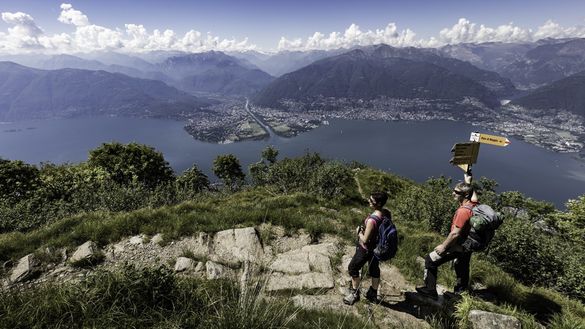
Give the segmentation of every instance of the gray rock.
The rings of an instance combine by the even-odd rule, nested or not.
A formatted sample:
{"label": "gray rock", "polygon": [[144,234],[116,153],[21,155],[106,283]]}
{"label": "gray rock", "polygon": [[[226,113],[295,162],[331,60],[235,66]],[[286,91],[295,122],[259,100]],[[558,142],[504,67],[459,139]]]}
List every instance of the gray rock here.
{"label": "gray rock", "polygon": [[217,232],[213,240],[210,259],[225,264],[235,265],[239,266],[243,262],[248,261],[252,263],[259,263],[263,255],[263,251],[261,243],[257,233],[255,229],[251,227],[250,228],[234,229]]}
{"label": "gray rock", "polygon": [[196,266],[195,267],[195,272],[204,272],[202,271],[206,270],[205,264],[202,262],[198,262]]}
{"label": "gray rock", "polygon": [[36,274],[40,270],[39,265],[40,267],[40,262],[32,253],[21,258],[18,262],[17,266],[12,272],[10,279],[11,283],[16,283],[24,281],[30,278]]}
{"label": "gray rock", "polygon": [[70,262],[75,263],[82,261],[89,261],[93,260],[97,258],[99,254],[99,250],[95,242],[91,241],[88,241],[78,247],[70,259]]}
{"label": "gray rock", "polygon": [[214,262],[212,261],[207,261],[206,264],[206,269],[207,279],[210,280],[225,278],[233,278],[234,274],[234,271],[230,269],[230,268]]}
{"label": "gray rock", "polygon": [[140,245],[144,243],[144,236],[142,235],[136,235],[138,236],[134,236],[129,239],[128,243],[132,245]]}
{"label": "gray rock", "polygon": [[192,259],[185,257],[178,257],[174,267],[174,271],[177,272],[181,272],[186,271],[192,268],[194,263]]}
{"label": "gray rock", "polygon": [[330,289],[334,287],[334,279],[332,273],[319,273],[314,272],[310,273],[306,273],[298,275],[287,275],[279,273],[273,273],[270,277],[267,284],[267,291],[291,290],[302,289]]}
{"label": "gray rock", "polygon": [[472,328],[477,329],[521,329],[521,322],[517,318],[500,314],[477,310],[471,310],[469,314],[468,319],[472,325]]}
{"label": "gray rock", "polygon": [[159,245],[160,244],[163,242],[163,235],[159,233],[155,235],[154,235],[151,240],[150,242],[153,244]]}

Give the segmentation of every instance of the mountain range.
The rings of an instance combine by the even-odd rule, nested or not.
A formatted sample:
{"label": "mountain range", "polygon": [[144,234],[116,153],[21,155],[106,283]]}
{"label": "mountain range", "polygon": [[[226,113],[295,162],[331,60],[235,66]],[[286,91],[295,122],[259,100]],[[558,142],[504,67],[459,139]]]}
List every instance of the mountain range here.
{"label": "mountain range", "polygon": [[87,115],[111,115],[153,117],[171,117],[195,111],[209,104],[205,101],[171,87],[160,81],[134,78],[118,73],[74,69],[42,70],[25,67],[11,62],[0,62],[0,120],[12,120]]}
{"label": "mountain range", "polygon": [[496,95],[482,84],[462,75],[435,64],[398,57],[387,56],[383,48],[357,49],[343,54],[323,59],[313,63],[301,69],[284,75],[277,79],[257,94],[253,101],[259,105],[270,107],[278,107],[281,100],[290,99],[301,101],[318,96],[372,99],[381,96],[386,96],[392,98],[416,98],[450,100],[455,101],[467,96],[476,98],[488,104],[493,105],[497,103]]}

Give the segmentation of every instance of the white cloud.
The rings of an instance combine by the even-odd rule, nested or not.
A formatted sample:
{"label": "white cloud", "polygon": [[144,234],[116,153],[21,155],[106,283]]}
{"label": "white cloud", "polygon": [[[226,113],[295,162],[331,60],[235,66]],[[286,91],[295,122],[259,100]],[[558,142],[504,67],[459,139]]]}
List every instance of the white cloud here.
{"label": "white cloud", "polygon": [[22,49],[25,51],[29,51],[32,49],[37,49],[42,47],[39,38],[43,33],[42,29],[36,25],[32,16],[21,12],[12,13],[8,12],[3,12],[1,15],[3,21],[13,27],[8,28],[7,33],[0,33],[0,49],[4,49],[9,51],[13,49]]}
{"label": "white cloud", "polygon": [[6,33],[0,32],[0,51],[6,53],[19,53],[35,51],[49,53],[64,53],[87,52],[99,50],[114,50],[132,53],[159,50],[171,50],[197,52],[213,50],[230,51],[239,51],[255,49],[255,45],[249,43],[247,38],[242,40],[230,39],[222,39],[209,33],[204,35],[200,31],[191,30],[180,36],[172,30],[155,30],[151,32],[147,31],[143,25],[135,24],[126,24],[123,29],[113,29],[93,24],[83,12],[75,9],[71,4],[64,3],[60,6],[61,12],[57,20],[63,23],[75,26],[75,31],[69,34],[65,33],[50,35],[46,35],[36,24],[30,14],[2,12],[2,19],[11,26]]}
{"label": "white cloud", "polygon": [[394,23],[390,23],[383,29],[362,31],[358,25],[352,23],[343,33],[337,32],[331,32],[327,38],[322,32],[316,32],[304,42],[299,38],[293,40],[289,40],[284,37],[281,38],[278,44],[278,50],[314,50],[319,49],[324,50],[342,48],[349,48],[355,46],[362,46],[383,43],[399,47],[404,46],[417,45],[415,38],[416,34],[409,29],[399,31]]}
{"label": "white cloud", "polygon": [[399,30],[394,22],[381,29],[362,31],[357,24],[352,24],[343,32],[331,32],[327,38],[322,32],[316,32],[305,40],[298,38],[291,40],[282,37],[278,44],[278,50],[322,50],[353,47],[383,43],[398,47],[410,46],[421,47],[439,47],[447,44],[497,42],[530,42],[545,38],[558,38],[585,37],[585,26],[578,26],[565,28],[550,20],[546,22],[535,31],[517,26],[512,23],[502,25],[495,27],[489,27],[482,24],[479,25],[461,17],[452,27],[442,29],[437,36],[426,39],[417,39],[415,33],[409,29]]}
{"label": "white cloud", "polygon": [[[199,52],[212,50],[231,51],[240,51],[258,49],[246,37],[242,40],[221,38],[208,33],[191,30],[181,35],[172,30],[157,30],[149,31],[141,24],[127,24],[121,28],[112,28],[91,24],[89,17],[68,3],[61,3],[61,13],[57,18],[59,22],[74,26],[75,30],[70,33],[48,35],[38,26],[30,15],[20,12],[5,12],[1,14],[2,20],[9,25],[6,31],[0,31],[0,52],[7,53],[39,52],[60,53],[88,52],[98,50],[114,50],[131,53],[158,50],[168,50],[192,52]],[[544,38],[558,38],[585,37],[585,26],[564,27],[550,20],[534,30],[517,26],[512,23],[491,27],[474,23],[462,17],[452,26],[440,30],[437,35],[426,39],[418,38],[412,29],[399,29],[395,23],[389,23],[384,27],[372,30],[363,30],[356,24],[352,24],[343,31],[336,31],[328,33],[316,32],[304,39],[300,38],[289,39],[281,37],[277,45],[277,50],[323,50],[355,47],[383,43],[398,47],[412,46],[419,47],[438,47],[448,44],[494,42],[519,42],[534,41]]]}
{"label": "white cloud", "polygon": [[89,25],[89,18],[80,11],[74,9],[71,4],[63,3],[60,7],[62,10],[58,19],[60,22],[77,26],[85,26]]}

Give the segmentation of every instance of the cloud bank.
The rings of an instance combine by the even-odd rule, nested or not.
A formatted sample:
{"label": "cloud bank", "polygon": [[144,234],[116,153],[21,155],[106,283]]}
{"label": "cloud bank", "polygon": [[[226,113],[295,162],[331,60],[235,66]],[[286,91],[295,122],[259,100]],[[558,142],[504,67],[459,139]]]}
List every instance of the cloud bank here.
{"label": "cloud bank", "polygon": [[[87,15],[76,9],[70,4],[64,3],[60,5],[61,12],[57,19],[61,23],[74,26],[75,30],[71,33],[65,33],[48,35],[36,24],[32,16],[21,12],[1,12],[1,19],[10,26],[5,31],[0,33],[0,53],[71,53],[110,50],[131,53],[138,53],[159,50],[198,52],[213,50],[228,51],[237,51],[254,50],[258,48],[246,38],[242,40],[230,39],[222,39],[209,33],[205,34],[192,29],[181,36],[169,29],[163,31],[156,29],[150,32],[141,24],[126,24],[121,28],[110,28],[92,24]],[[560,38],[585,37],[585,26],[564,27],[555,22],[549,20],[535,30],[523,28],[511,23],[494,27],[476,24],[462,17],[457,23],[438,32],[437,36],[426,39],[418,38],[415,32],[409,29],[399,29],[395,23],[390,23],[379,29],[363,31],[357,24],[351,24],[344,32],[333,32],[327,33],[317,32],[305,38],[288,39],[282,36],[277,45],[277,50],[326,50],[383,43],[398,47],[412,46],[417,47],[439,47],[449,44],[495,42],[530,42],[545,38]]]}
{"label": "cloud bank", "polygon": [[554,22],[549,20],[535,30],[518,27],[512,23],[493,27],[489,27],[471,22],[464,18],[460,18],[456,24],[449,28],[444,28],[439,32],[437,37],[432,37],[428,39],[419,39],[411,29],[399,30],[395,23],[390,23],[383,29],[363,31],[355,24],[350,25],[344,32],[332,32],[326,37],[322,32],[316,32],[304,40],[300,38],[289,40],[282,37],[278,44],[278,50],[323,50],[361,46],[383,43],[398,47],[412,46],[417,47],[438,47],[450,44],[469,43],[502,42],[508,43],[515,42],[531,42],[546,38],[564,38],[585,37],[585,26],[579,26],[565,28]]}
{"label": "cloud bank", "polygon": [[84,13],[74,8],[71,4],[64,3],[60,5],[61,11],[57,21],[75,27],[75,31],[71,33],[48,35],[38,26],[30,15],[19,12],[15,13],[5,12],[1,14],[3,21],[11,26],[4,32],[0,32],[0,52],[12,54],[37,52],[48,53],[67,53],[86,52],[110,50],[131,53],[136,53],[160,50],[195,52],[200,52],[212,50],[231,51],[239,51],[256,49],[255,45],[249,43],[247,37],[243,40],[229,39],[222,39],[209,33],[205,34],[194,30],[189,31],[183,35],[178,35],[172,30],[161,31],[157,29],[151,32],[147,31],[143,25],[135,24],[126,24],[123,29],[119,28],[113,29],[93,24]]}

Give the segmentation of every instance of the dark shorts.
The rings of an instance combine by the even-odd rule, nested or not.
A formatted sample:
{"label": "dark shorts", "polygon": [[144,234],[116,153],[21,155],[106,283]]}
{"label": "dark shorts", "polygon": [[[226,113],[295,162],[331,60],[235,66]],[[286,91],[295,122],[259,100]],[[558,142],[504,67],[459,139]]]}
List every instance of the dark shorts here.
{"label": "dark shorts", "polygon": [[375,278],[380,278],[380,274],[379,261],[375,256],[374,258],[373,252],[366,250],[357,245],[355,253],[350,262],[348,266],[348,271],[351,277],[355,278],[360,276],[360,271],[366,263],[368,263],[367,272],[370,277]]}

